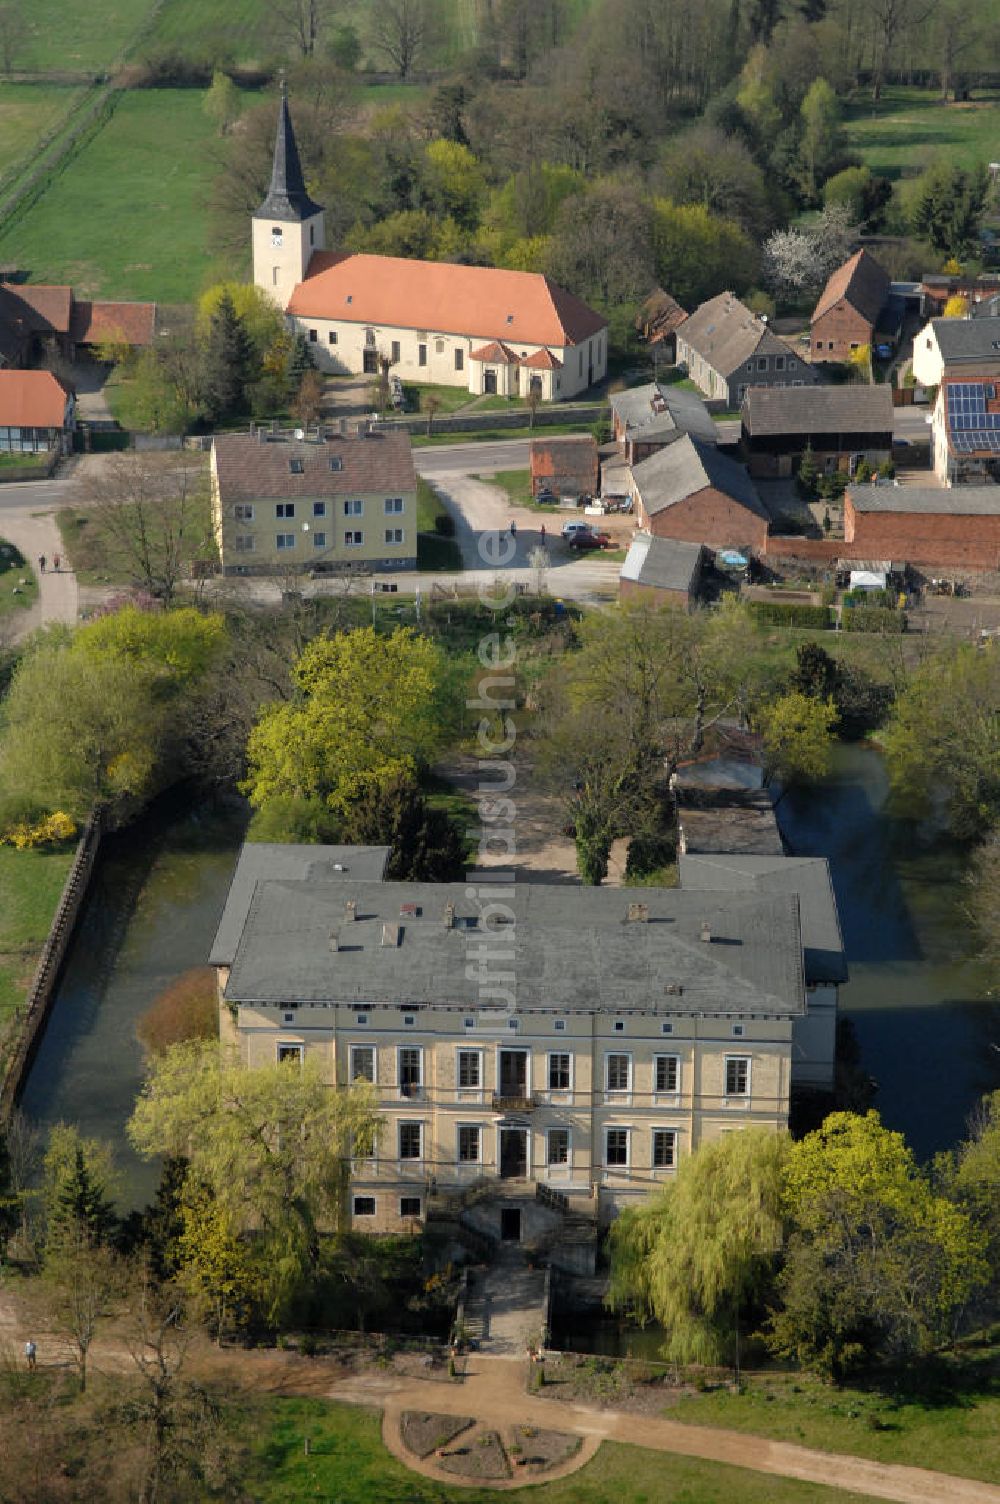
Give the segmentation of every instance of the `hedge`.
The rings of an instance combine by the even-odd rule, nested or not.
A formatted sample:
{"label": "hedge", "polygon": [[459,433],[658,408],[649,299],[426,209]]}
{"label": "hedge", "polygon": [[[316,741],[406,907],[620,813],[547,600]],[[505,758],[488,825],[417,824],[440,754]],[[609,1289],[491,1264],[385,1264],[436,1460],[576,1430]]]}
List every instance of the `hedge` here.
{"label": "hedge", "polygon": [[793,626],[824,630],[832,628],[833,618],[829,607],[790,602],[755,601],[750,603],[753,611],[760,621],[768,625]]}
{"label": "hedge", "polygon": [[896,634],[905,632],[907,625],[906,612],[874,606],[857,606],[845,609],[842,613],[842,629],[847,632],[863,632]]}

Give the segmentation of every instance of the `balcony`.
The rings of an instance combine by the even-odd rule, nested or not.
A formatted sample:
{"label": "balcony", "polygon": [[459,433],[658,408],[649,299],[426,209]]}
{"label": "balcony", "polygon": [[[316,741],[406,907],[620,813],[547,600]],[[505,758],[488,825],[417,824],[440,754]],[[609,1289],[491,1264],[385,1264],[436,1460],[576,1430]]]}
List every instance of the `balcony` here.
{"label": "balcony", "polygon": [[494,1112],[506,1112],[529,1113],[533,1111],[536,1104],[534,1098],[523,1094],[501,1092],[492,1094],[492,1108]]}

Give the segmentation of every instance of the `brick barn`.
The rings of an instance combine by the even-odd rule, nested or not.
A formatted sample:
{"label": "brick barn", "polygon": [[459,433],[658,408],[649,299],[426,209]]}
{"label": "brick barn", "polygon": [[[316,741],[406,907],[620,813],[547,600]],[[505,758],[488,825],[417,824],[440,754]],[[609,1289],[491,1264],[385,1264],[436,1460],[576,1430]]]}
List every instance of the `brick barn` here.
{"label": "brick barn", "polygon": [[844,515],[845,539],[852,557],[895,558],[935,567],[956,567],[985,572],[1000,569],[1000,486],[961,486],[942,489],[904,486],[852,486],[845,494]]}
{"label": "brick barn", "polygon": [[581,434],[549,439],[541,438],[533,440],[530,447],[530,470],[532,496],[545,487],[556,495],[596,495],[598,490],[599,461],[597,443],[592,435]]}
{"label": "brick barn", "polygon": [[810,336],[813,363],[847,361],[854,350],[874,343],[879,320],[889,301],[891,280],[881,266],[864,250],[860,250],[831,274],[812,314]]}
{"label": "brick barn", "polygon": [[639,528],[659,538],[671,538],[718,547],[731,547],[762,552],[766,545],[770,518],[745,467],[721,452],[716,446],[703,444],[685,434],[631,469],[631,492]]}

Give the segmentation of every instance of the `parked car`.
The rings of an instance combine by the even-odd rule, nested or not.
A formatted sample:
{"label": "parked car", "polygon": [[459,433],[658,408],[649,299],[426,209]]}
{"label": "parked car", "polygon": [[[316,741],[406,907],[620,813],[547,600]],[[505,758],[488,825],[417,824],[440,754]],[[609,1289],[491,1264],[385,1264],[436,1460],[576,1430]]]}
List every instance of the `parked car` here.
{"label": "parked car", "polygon": [[568,541],[576,534],[582,532],[591,532],[592,530],[589,523],[575,520],[565,522],[562,528],[562,537]]}
{"label": "parked car", "polygon": [[575,532],[568,540],[569,547],[578,550],[604,549],[612,546],[613,539],[607,533],[588,528],[584,531]]}
{"label": "parked car", "polygon": [[543,486],[538,491],[535,496],[535,501],[544,504],[555,504],[558,499],[556,495],[550,488]]}

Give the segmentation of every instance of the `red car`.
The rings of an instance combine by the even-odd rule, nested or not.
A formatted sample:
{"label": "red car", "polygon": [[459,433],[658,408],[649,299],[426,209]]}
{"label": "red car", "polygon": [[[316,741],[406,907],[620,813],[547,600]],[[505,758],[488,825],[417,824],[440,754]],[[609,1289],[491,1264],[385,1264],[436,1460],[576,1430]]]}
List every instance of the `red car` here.
{"label": "red car", "polygon": [[568,546],[572,549],[581,550],[604,549],[611,547],[613,542],[612,538],[607,533],[588,528],[588,529],[574,532],[567,540]]}

